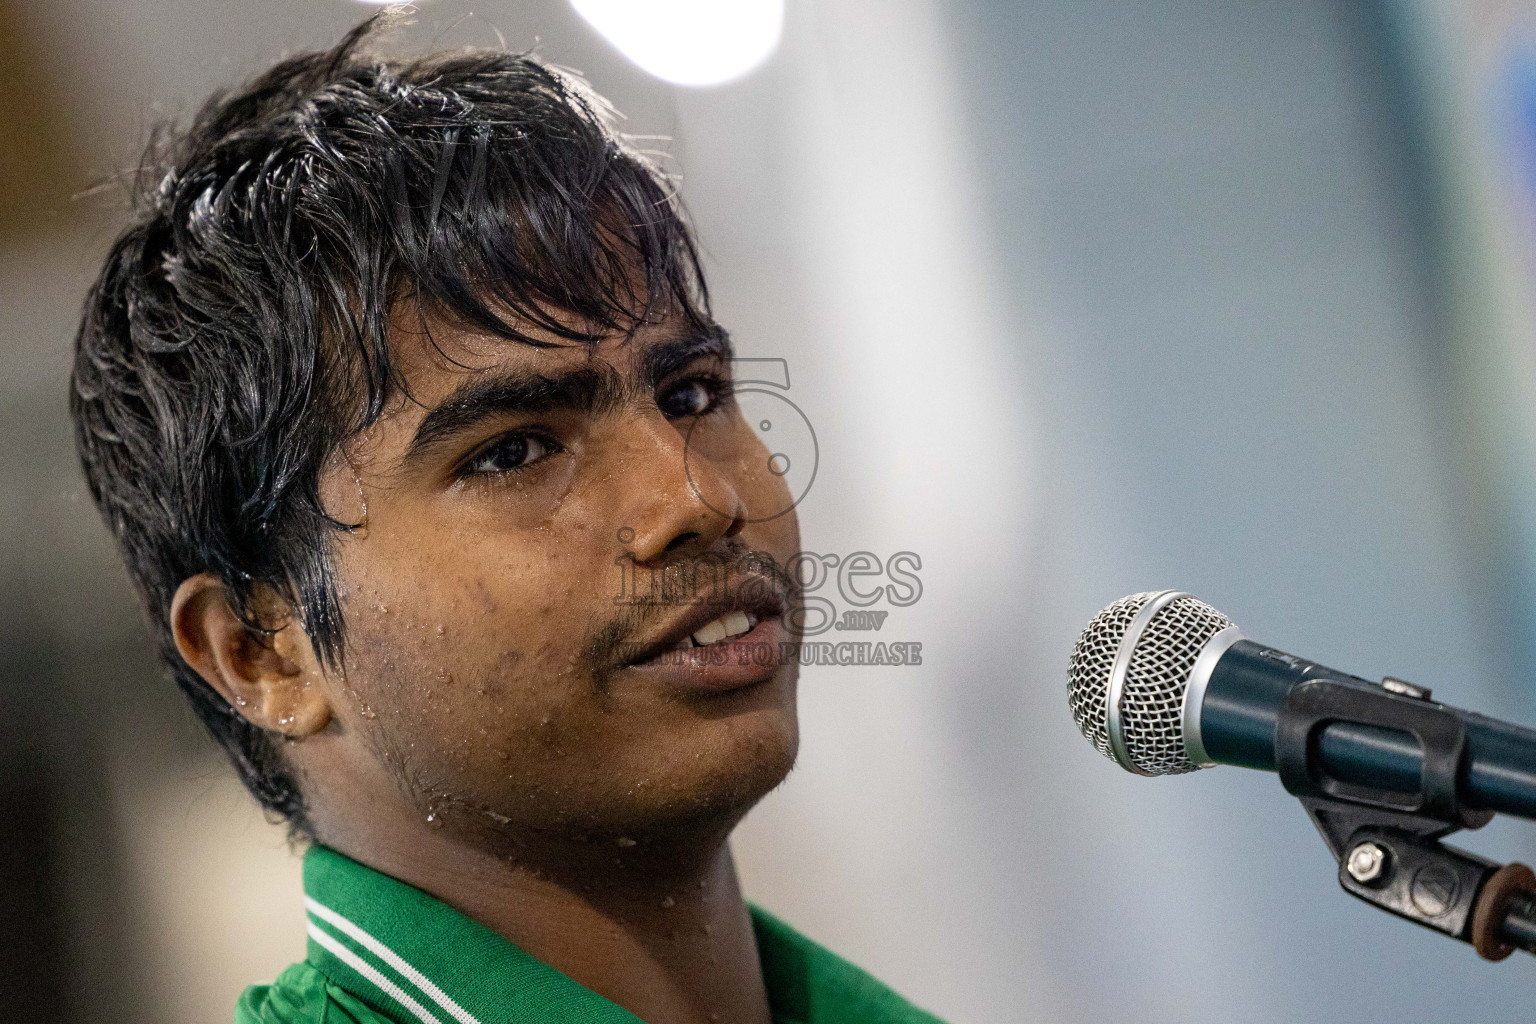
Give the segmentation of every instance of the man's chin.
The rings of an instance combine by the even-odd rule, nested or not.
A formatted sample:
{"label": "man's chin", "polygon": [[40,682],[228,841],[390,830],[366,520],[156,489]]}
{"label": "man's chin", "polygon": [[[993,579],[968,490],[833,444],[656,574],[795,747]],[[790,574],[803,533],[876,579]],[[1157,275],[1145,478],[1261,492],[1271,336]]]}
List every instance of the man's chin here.
{"label": "man's chin", "polygon": [[798,749],[798,725],[792,709],[785,715],[765,711],[733,717],[726,735],[715,735],[696,746],[680,745],[669,766],[649,785],[637,788],[623,827],[635,838],[642,836],[657,841],[694,832],[724,829],[727,833],[755,804],[784,781],[794,765]]}
{"label": "man's chin", "polygon": [[437,822],[463,841],[519,859],[537,848],[605,848],[613,844],[619,854],[634,847],[672,848],[723,839],[748,811],[787,777],[795,762],[798,746],[798,724],[793,704],[758,708],[721,718],[694,721],[655,733],[632,757],[608,758],[601,765],[572,766],[566,783],[504,793],[485,802],[450,798],[438,806]]}

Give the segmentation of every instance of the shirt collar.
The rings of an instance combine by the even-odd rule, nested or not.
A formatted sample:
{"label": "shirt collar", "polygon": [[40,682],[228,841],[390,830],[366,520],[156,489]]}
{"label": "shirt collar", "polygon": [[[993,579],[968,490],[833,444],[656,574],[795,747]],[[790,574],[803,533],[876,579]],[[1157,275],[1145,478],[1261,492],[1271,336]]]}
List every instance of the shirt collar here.
{"label": "shirt collar", "polygon": [[[529,1024],[553,1020],[568,1024],[644,1024],[640,1019],[426,893],[317,844],[304,854],[304,882],[308,920],[308,964],[397,1024]],[[863,972],[754,906],[750,908],[773,1019],[781,1024],[942,1024]]]}
{"label": "shirt collar", "polygon": [[416,888],[375,871],[327,847],[315,845],[304,856],[304,884],[308,917],[308,962],[344,988],[364,999],[399,1024],[512,1024],[555,1019],[586,1024],[642,1024],[636,1016],[533,957],[495,933]]}

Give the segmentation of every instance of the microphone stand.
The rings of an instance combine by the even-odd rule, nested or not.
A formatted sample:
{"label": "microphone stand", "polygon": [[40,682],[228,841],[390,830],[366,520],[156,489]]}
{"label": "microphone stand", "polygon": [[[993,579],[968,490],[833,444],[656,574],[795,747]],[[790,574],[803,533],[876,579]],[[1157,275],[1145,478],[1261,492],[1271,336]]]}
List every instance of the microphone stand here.
{"label": "microphone stand", "polygon": [[[1470,944],[1487,960],[1503,960],[1517,948],[1536,955],[1536,873],[1523,864],[1499,865],[1439,841],[1462,828],[1480,828],[1494,817],[1491,811],[1467,807],[1460,799],[1460,782],[1466,770],[1465,724],[1454,710],[1430,701],[1430,690],[1390,678],[1381,685],[1323,677],[1293,687],[1279,715],[1275,732],[1276,767],[1286,790],[1298,797],[1339,864],[1339,881],[1345,891],[1373,905]],[[1424,753],[1419,790],[1407,793],[1335,778],[1323,769],[1317,742],[1323,728],[1339,721],[1407,732],[1417,739]]]}

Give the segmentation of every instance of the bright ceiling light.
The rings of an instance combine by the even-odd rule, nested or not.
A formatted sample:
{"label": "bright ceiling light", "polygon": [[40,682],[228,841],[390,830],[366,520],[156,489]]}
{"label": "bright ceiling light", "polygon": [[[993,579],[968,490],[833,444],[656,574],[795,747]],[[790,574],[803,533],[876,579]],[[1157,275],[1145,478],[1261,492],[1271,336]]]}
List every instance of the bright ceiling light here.
{"label": "bright ceiling light", "polygon": [[576,10],[600,33],[639,67],[663,80],[682,85],[703,86],[720,84],[743,76],[765,61],[774,51],[782,33],[785,11],[784,0],[571,0]]}

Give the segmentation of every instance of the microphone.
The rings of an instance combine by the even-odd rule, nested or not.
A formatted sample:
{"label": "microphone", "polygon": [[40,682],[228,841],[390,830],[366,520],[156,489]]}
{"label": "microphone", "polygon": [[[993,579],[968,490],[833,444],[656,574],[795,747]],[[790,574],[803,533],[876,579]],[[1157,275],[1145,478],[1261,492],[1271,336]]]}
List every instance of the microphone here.
{"label": "microphone", "polygon": [[1221,763],[1277,772],[1286,790],[1299,799],[1339,864],[1338,883],[1358,899],[1474,946],[1485,959],[1501,960],[1518,948],[1536,954],[1536,873],[1518,862],[1502,866],[1439,841],[1461,827],[1481,828],[1498,812],[1536,819],[1536,731],[1435,703],[1429,689],[1389,677],[1377,684],[1245,639],[1228,617],[1187,593],[1169,590],[1128,596],[1103,609],[1081,634],[1070,658],[1068,700],[1078,729],[1098,750],[1132,772],[1144,775],[1178,774]]}
{"label": "microphone", "polygon": [[[1430,701],[1431,690],[1389,677],[1379,685],[1245,639],[1228,617],[1188,593],[1165,591],[1130,595],[1104,608],[1081,634],[1070,657],[1068,700],[1077,728],[1102,753],[1132,772],[1148,776],[1185,773],[1220,763],[1286,773],[1286,728],[1277,729],[1288,707],[1295,707],[1301,685],[1318,681],[1342,684],[1333,691],[1368,699],[1387,714],[1375,722],[1317,713],[1300,739],[1308,769],[1324,779],[1323,788],[1332,794],[1370,793],[1377,806],[1392,806],[1393,794],[1402,794],[1402,810],[1419,811],[1428,780],[1444,778],[1439,806],[1536,819],[1536,731]],[[1433,748],[1427,769],[1425,732],[1411,724],[1432,713],[1459,723],[1464,737],[1448,765]]]}

